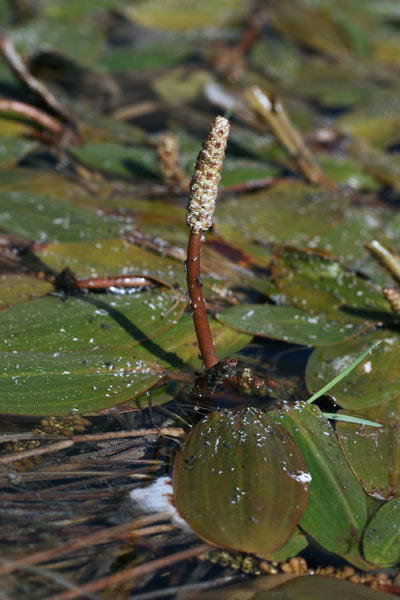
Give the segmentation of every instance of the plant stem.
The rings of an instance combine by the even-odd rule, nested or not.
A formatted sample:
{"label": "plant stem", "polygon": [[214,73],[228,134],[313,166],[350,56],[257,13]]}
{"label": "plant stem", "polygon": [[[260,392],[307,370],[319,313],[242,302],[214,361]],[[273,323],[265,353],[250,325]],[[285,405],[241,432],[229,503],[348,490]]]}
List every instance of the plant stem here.
{"label": "plant stem", "polygon": [[207,316],[204,297],[202,291],[202,284],[200,276],[201,263],[200,263],[203,232],[195,233],[192,229],[190,230],[187,253],[187,281],[194,325],[199,347],[204,365],[208,369],[214,366],[218,361]]}
{"label": "plant stem", "polygon": [[212,221],[221,173],[229,131],[229,122],[225,117],[217,116],[209,131],[198,156],[193,177],[190,184],[189,200],[186,219],[190,230],[187,254],[187,283],[195,329],[201,355],[206,369],[211,368],[219,362],[216,354],[208,321],[202,289],[202,284],[200,276],[200,267],[201,249],[203,232],[207,231],[212,225]]}

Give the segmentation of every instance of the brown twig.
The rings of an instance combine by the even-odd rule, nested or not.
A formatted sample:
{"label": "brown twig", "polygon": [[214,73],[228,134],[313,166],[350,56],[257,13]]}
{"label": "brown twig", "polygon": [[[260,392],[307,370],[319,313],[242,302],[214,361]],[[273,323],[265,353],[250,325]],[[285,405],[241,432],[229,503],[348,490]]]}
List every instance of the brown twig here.
{"label": "brown twig", "polygon": [[133,437],[143,437],[151,435],[156,435],[160,436],[167,435],[174,437],[181,437],[184,433],[183,429],[179,428],[168,428],[163,428],[143,429],[102,433],[96,434],[86,434],[73,436],[69,439],[31,449],[0,456],[0,464],[5,464],[26,458],[43,454],[57,451],[71,447],[76,443]]}
{"label": "brown twig", "polygon": [[5,60],[19,80],[27,87],[38,95],[44,103],[70,125],[75,125],[75,120],[70,113],[66,110],[52,93],[47,88],[44,84],[32,75],[16,50],[13,43],[9,37],[6,36],[0,39],[0,50]]}
{"label": "brown twig", "polygon": [[47,562],[65,554],[70,554],[84,548],[98,544],[102,544],[123,536],[125,537],[131,530],[133,534],[135,528],[142,528],[147,525],[163,520],[169,519],[168,513],[157,513],[145,517],[141,517],[133,521],[112,527],[103,529],[92,534],[79,539],[68,542],[60,546],[30,554],[22,559],[6,562],[0,566],[0,575],[3,576],[21,568],[31,565]]}
{"label": "brown twig", "polygon": [[327,177],[312,156],[303,139],[300,133],[291,121],[287,112],[279,99],[274,98],[266,93],[257,86],[253,86],[246,91],[246,99],[249,105],[264,121],[270,128],[280,144],[285,148],[289,155],[295,162],[307,181],[313,184],[321,184],[329,191],[335,193],[339,191],[336,185],[331,181]]}
{"label": "brown twig", "polygon": [[[132,579],[140,575],[146,574],[172,565],[204,553],[212,548],[207,544],[202,544],[192,548],[169,555],[123,571],[118,572],[81,586],[80,593],[87,592],[95,592],[111,585],[115,585],[127,580]],[[72,600],[78,597],[79,593],[73,590],[69,590],[47,598],[44,600]]]}
{"label": "brown twig", "polygon": [[372,242],[365,242],[364,246],[371,254],[375,258],[385,267],[393,278],[398,281],[400,280],[400,257],[394,252],[390,250],[384,246],[377,240],[373,240]]}
{"label": "brown twig", "polygon": [[36,123],[45,129],[56,135],[61,135],[64,130],[64,125],[46,113],[31,105],[17,101],[1,99],[0,102],[0,112],[5,112],[19,115]]}
{"label": "brown twig", "polygon": [[200,351],[204,365],[208,369],[218,363],[207,315],[200,276],[200,263],[203,232],[209,229],[212,225],[212,221],[226,146],[229,133],[229,121],[223,117],[218,116],[212,125],[196,162],[195,171],[190,186],[190,192],[187,216],[187,223],[190,228],[187,255],[187,283],[195,329]]}

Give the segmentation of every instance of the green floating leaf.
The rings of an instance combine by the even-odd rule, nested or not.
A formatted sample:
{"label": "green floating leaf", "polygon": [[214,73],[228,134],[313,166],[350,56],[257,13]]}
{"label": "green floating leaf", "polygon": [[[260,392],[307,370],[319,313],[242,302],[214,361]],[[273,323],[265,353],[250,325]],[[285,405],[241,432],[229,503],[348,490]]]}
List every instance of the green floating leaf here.
{"label": "green floating leaf", "polygon": [[100,27],[93,21],[83,19],[72,24],[67,22],[63,19],[39,19],[31,20],[24,24],[12,29],[8,32],[15,45],[25,53],[36,53],[40,51],[54,51],[65,54],[81,63],[90,64],[98,55],[102,49],[103,39]]}
{"label": "green floating leaf", "polygon": [[316,157],[323,170],[330,179],[336,183],[346,185],[356,190],[377,191],[379,186],[377,181],[366,172],[359,163],[354,160],[340,156],[318,153]]}
{"label": "green floating leaf", "polygon": [[[176,293],[169,290],[154,290],[139,294],[119,297],[106,295],[84,295],[66,298],[48,297],[32,301],[28,304],[15,306],[0,313],[1,365],[0,375],[2,389],[0,408],[1,413],[28,414],[65,414],[74,408],[84,411],[99,409],[125,401],[144,391],[161,377],[157,359],[168,359],[170,354],[151,340],[173,326],[182,313],[183,305],[174,306],[179,297]],[[149,360],[134,360],[134,347],[143,344],[149,351]],[[164,314],[171,309],[170,313],[163,319]]]}
{"label": "green floating leaf", "polygon": [[361,411],[371,407],[384,405],[400,397],[400,369],[398,365],[398,358],[400,350],[400,337],[397,333],[378,329],[360,337],[332,347],[319,348],[314,351],[309,359],[306,370],[306,381],[308,389],[312,392],[317,391],[325,381],[329,381],[338,375],[375,342],[382,339],[382,342],[374,351],[369,360],[365,361],[355,369],[342,381],[335,386],[332,395],[338,405],[348,410]]}
{"label": "green floating leaf", "polygon": [[69,151],[85,165],[110,174],[128,177],[142,177],[153,178],[158,176],[158,168],[156,154],[153,149],[133,146],[126,146],[112,142],[103,141],[105,142],[89,142],[83,145],[70,147]]}
{"label": "green floating leaf", "polygon": [[365,586],[347,581],[331,578],[319,575],[309,575],[295,578],[281,584],[268,591],[260,591],[250,597],[250,600],[359,600],[395,600],[397,596],[382,591],[369,588]]}
{"label": "green floating leaf", "polygon": [[292,534],[304,511],[307,502],[309,478],[302,455],[290,435],[280,426],[272,422],[267,415],[257,409],[249,408],[239,412],[214,412],[198,424],[190,434],[182,450],[176,455],[173,474],[175,504],[180,513],[190,525],[202,538],[215,545],[230,549],[253,553],[263,557],[283,546]]}
{"label": "green floating leaf", "polygon": [[366,97],[361,107],[340,117],[337,121],[337,127],[347,134],[367,141],[381,148],[397,143],[400,135],[400,103],[398,95],[394,90],[386,89],[387,90],[378,91]]}
{"label": "green floating leaf", "polygon": [[95,4],[92,0],[69,0],[66,4],[65,0],[52,0],[52,3],[46,3],[41,7],[41,11],[49,18],[62,18],[64,19],[85,17],[93,13],[97,14],[101,11],[110,10],[117,7],[121,0],[96,0]]}
{"label": "green floating leaf", "polygon": [[24,274],[18,274],[11,273],[0,275],[0,310],[7,308],[16,304],[22,303],[45,295],[49,292],[53,290],[53,285],[46,281],[28,276]]}
{"label": "green floating leaf", "polygon": [[301,403],[297,403],[282,410],[269,413],[275,422],[284,426],[291,434],[301,450],[312,478],[308,504],[300,523],[301,527],[328,551],[345,556],[351,562],[358,564],[363,562],[357,551],[358,543],[367,519],[366,497],[346,461],[337,441],[334,431],[317,407]]}
{"label": "green floating leaf", "polygon": [[357,206],[357,209],[347,209],[344,220],[312,238],[308,246],[322,249],[332,253],[343,263],[354,268],[355,264],[358,268],[362,260],[370,259],[370,255],[364,247],[362,243],[375,239],[380,235],[384,225],[382,211],[375,210],[371,207],[365,208]]}
{"label": "green floating leaf", "polygon": [[205,0],[200,4],[188,4],[186,0],[140,0],[133,3],[128,3],[125,9],[126,14],[136,23],[146,27],[153,27],[165,30],[187,30],[199,28],[216,28],[237,22],[247,13],[247,7],[239,0],[221,0],[216,4],[214,0]]}
{"label": "green floating leaf", "polygon": [[338,375],[330,381],[319,390],[310,398],[306,402],[310,404],[327,392],[331,390],[334,386],[347,377],[347,375],[361,363],[368,355],[371,352],[381,343],[381,339],[375,342],[368,348],[347,367]]}
{"label": "green floating leaf", "polygon": [[0,136],[0,169],[6,169],[12,166],[27,154],[31,152],[38,147],[38,143],[32,140],[16,139],[12,137]]}
{"label": "green floating leaf", "polygon": [[[398,401],[390,405],[379,407],[362,412],[357,412],[357,416],[373,418],[381,424],[380,429],[374,429],[360,425],[338,421],[336,425],[336,431],[339,438],[339,442],[348,461],[363,487],[368,494],[379,499],[390,499],[400,495],[400,474],[399,470],[400,452],[400,433],[398,427]],[[338,413],[339,417],[343,411]]]}
{"label": "green floating leaf", "polygon": [[372,563],[380,567],[389,567],[397,565],[400,561],[400,499],[395,499],[386,503],[380,507],[367,526],[363,539],[363,547],[365,558]]}
{"label": "green floating leaf", "polygon": [[34,195],[28,192],[6,191],[0,195],[0,227],[9,232],[27,239],[31,239],[39,242],[54,241],[72,241],[114,237],[120,234],[123,227],[121,220],[113,217],[99,216],[93,211],[59,202],[47,196]]}
{"label": "green floating leaf", "polygon": [[95,241],[56,243],[46,245],[36,251],[36,256],[49,267],[59,272],[68,267],[74,272],[76,276],[82,278],[99,277],[109,275],[131,274],[152,277],[169,286],[176,285],[186,288],[186,278],[182,262],[160,256],[155,253],[120,239],[99,239]]}
{"label": "green floating leaf", "polygon": [[330,321],[320,316],[314,316],[292,307],[266,305],[249,305],[230,307],[225,309],[217,315],[218,320],[238,330],[254,335],[266,337],[309,346],[315,346],[335,344],[357,334],[361,329],[360,325],[337,323]]}
{"label": "green floating leaf", "polygon": [[345,268],[331,256],[320,250],[308,250],[287,249],[278,254],[273,264],[273,271],[275,282],[280,290],[290,302],[309,313],[323,315],[335,321],[350,322],[361,322],[383,320],[393,321],[391,310],[380,289],[361,277]]}
{"label": "green floating leaf", "polygon": [[240,583],[218,589],[217,596],[215,590],[201,592],[190,595],[190,600],[240,600],[396,600],[398,596],[348,581],[317,575],[311,575],[301,576],[292,573],[264,576],[248,579]]}
{"label": "green floating leaf", "polygon": [[268,560],[274,562],[282,562],[288,560],[288,559],[297,555],[301,552],[308,546],[308,542],[306,537],[297,527],[295,532],[283,546],[274,552],[270,553],[266,558]]}
{"label": "green floating leaf", "polygon": [[[293,242],[304,243],[311,236],[322,231],[335,222],[341,220],[347,200],[340,198],[334,198],[324,191],[311,188],[307,185],[299,182],[285,182],[275,186],[270,190],[247,195],[226,199],[217,206],[215,217],[215,225],[219,233],[227,239],[238,239],[257,240],[265,244]],[[288,220],[287,214],[297,215],[295,219]]]}
{"label": "green floating leaf", "polygon": [[163,42],[161,39],[159,43],[147,45],[145,47],[123,48],[113,48],[108,50],[96,63],[96,69],[110,73],[133,72],[143,71],[149,69],[157,69],[175,65],[187,58],[190,50],[187,44],[182,43],[182,40],[173,39]]}

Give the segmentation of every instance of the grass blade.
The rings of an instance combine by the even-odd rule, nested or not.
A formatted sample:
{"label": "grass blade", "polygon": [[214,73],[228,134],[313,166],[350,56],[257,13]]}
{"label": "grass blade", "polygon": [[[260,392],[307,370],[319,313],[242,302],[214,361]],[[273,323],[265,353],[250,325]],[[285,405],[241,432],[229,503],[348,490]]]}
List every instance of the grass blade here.
{"label": "grass blade", "polygon": [[380,344],[382,340],[379,340],[373,344],[356,359],[345,369],[338,375],[307,400],[307,403],[312,403],[327,392],[344,378],[357,366],[366,358],[369,353],[373,350]]}

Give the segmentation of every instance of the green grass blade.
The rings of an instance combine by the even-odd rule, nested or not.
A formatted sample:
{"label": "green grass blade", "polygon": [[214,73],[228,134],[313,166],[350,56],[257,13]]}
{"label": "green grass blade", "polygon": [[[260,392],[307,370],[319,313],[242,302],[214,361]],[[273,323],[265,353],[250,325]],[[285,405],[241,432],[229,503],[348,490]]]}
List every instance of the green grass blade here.
{"label": "green grass blade", "polygon": [[356,359],[345,369],[338,375],[307,400],[307,403],[312,403],[327,392],[344,378],[357,366],[366,358],[369,353],[373,350],[380,344],[382,340],[379,340],[373,344]]}
{"label": "green grass blade", "polygon": [[353,416],[335,413],[330,413],[324,412],[323,415],[328,419],[336,420],[346,422],[359,424],[367,426],[378,427],[382,427],[382,424],[378,423],[365,419]]}

